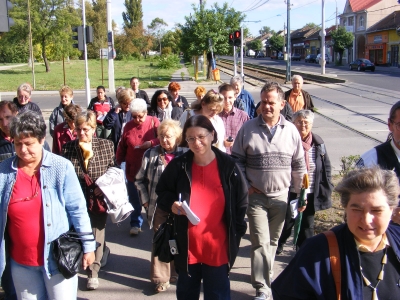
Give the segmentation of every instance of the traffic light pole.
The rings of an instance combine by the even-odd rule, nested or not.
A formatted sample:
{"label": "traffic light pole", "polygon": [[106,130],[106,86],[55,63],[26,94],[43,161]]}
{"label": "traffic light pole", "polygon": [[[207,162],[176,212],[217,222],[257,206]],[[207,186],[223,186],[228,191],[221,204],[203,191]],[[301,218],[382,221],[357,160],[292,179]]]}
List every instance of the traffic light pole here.
{"label": "traffic light pole", "polygon": [[82,0],[82,11],[83,27],[84,33],[83,31],[84,50],[85,71],[86,72],[85,83],[86,96],[87,104],[89,105],[91,99],[90,90],[90,82],[88,74],[88,64],[87,53],[86,34],[86,26],[85,7],[85,2],[86,1]]}
{"label": "traffic light pole", "polygon": [[233,46],[234,63],[234,76],[238,75],[237,74],[237,57],[236,50],[236,46]]}
{"label": "traffic light pole", "polygon": [[244,78],[244,63],[243,58],[244,60],[243,45],[243,27],[241,27],[241,75],[243,83],[243,88],[244,86],[245,81]]}
{"label": "traffic light pole", "polygon": [[290,34],[290,0],[287,0],[287,53],[286,70],[286,82],[290,82],[291,80],[291,53]]}
{"label": "traffic light pole", "polygon": [[[111,44],[109,41],[108,48],[109,52],[108,59],[108,82],[109,92],[112,93],[115,91],[114,69],[114,54],[113,35],[112,28],[111,7],[111,0],[107,0],[107,26],[108,34],[111,35]],[[113,52],[111,56],[110,54],[110,50]]]}

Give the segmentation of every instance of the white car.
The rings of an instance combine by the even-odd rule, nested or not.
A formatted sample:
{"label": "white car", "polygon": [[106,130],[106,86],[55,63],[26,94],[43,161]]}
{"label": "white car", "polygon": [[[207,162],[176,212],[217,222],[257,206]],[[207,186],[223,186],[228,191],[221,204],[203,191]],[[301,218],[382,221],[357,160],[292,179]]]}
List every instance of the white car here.
{"label": "white car", "polygon": [[[321,56],[323,55],[319,54],[318,54],[315,60],[315,62],[319,64],[320,62]],[[326,54],[325,55],[325,59],[327,64],[329,64],[330,60],[329,56]]]}

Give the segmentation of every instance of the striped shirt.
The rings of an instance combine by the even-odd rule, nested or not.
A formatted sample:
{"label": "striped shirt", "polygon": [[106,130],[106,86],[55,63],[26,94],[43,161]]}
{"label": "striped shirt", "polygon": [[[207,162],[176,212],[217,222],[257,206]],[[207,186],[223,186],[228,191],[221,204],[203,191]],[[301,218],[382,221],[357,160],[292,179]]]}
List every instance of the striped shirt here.
{"label": "striped shirt", "polygon": [[[235,139],[239,130],[246,121],[250,119],[247,113],[235,107],[233,107],[231,111],[227,113],[228,112],[222,111],[219,115],[224,123],[225,131],[225,139],[229,137],[230,136],[234,139]],[[227,146],[226,151],[227,154],[231,154],[231,148],[233,147],[228,147]]]}

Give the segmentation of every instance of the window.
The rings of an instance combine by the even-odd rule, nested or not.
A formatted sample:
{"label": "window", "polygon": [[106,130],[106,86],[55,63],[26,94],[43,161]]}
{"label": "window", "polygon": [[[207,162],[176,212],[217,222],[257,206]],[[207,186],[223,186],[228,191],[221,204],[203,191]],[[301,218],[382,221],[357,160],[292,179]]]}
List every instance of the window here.
{"label": "window", "polygon": [[342,24],[343,22],[343,26],[347,26],[347,20],[345,19],[344,18]]}
{"label": "window", "polygon": [[359,19],[359,27],[364,27],[364,18],[362,15]]}
{"label": "window", "polygon": [[349,17],[348,21],[348,25],[351,26],[353,26],[354,22],[354,17]]}

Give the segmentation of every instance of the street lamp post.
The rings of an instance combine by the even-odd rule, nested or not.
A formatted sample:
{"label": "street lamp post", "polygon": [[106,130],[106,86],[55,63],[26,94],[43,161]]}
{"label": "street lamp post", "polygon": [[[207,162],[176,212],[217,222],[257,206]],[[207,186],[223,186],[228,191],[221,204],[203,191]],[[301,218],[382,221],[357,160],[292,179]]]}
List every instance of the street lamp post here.
{"label": "street lamp post", "polygon": [[287,0],[287,54],[288,56],[286,62],[286,82],[290,82],[291,80],[291,53],[290,34],[290,0]]}
{"label": "street lamp post", "polygon": [[325,34],[326,36],[325,29],[325,23],[324,4],[324,0],[322,0],[322,27],[320,35],[321,37],[321,57],[320,61],[321,67],[321,74],[324,75],[325,73],[325,62],[326,64],[325,55]]}

